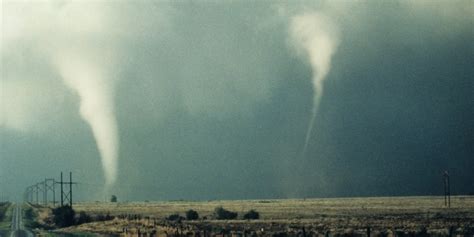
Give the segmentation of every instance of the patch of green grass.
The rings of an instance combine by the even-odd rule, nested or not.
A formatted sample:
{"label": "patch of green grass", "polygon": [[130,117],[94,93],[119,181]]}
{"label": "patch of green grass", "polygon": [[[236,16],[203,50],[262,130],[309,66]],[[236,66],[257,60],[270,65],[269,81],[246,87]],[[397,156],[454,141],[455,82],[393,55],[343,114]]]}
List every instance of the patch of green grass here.
{"label": "patch of green grass", "polygon": [[11,217],[12,213],[11,203],[5,202],[4,203],[0,203],[0,230],[4,230],[6,231],[10,229],[11,222],[12,216]]}
{"label": "patch of green grass", "polygon": [[42,227],[37,221],[38,214],[36,213],[32,207],[27,205],[23,205],[22,209],[24,221],[25,228],[26,227],[31,229],[40,228]]}

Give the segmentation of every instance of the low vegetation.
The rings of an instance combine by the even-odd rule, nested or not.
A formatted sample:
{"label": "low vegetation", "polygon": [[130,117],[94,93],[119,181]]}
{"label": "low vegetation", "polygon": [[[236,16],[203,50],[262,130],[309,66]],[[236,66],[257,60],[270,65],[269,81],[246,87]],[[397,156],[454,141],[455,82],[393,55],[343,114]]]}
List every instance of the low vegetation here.
{"label": "low vegetation", "polygon": [[10,205],[10,203],[6,202],[0,202],[0,221],[3,221],[6,215],[6,212]]}
{"label": "low vegetation", "polygon": [[236,212],[234,212],[227,210],[222,207],[217,207],[216,209],[215,207],[214,215],[216,219],[221,220],[229,220],[236,219],[238,215]]}
{"label": "low vegetation", "polygon": [[113,220],[115,217],[110,215],[109,213],[105,214],[99,214],[92,216],[81,210],[78,215],[73,208],[67,205],[65,206],[59,207],[52,209],[52,213],[53,217],[52,217],[55,227],[67,227],[75,225],[79,225],[92,222],[96,222]]}
{"label": "low vegetation", "polygon": [[254,219],[252,220],[258,219],[260,218],[260,214],[256,211],[252,209],[253,210],[251,210],[248,212],[244,214],[243,219],[245,219],[249,220]]}
{"label": "low vegetation", "polygon": [[185,216],[186,214],[186,219],[189,220],[195,220],[199,219],[199,215],[197,211],[191,209],[187,211],[186,210]]}
{"label": "low vegetation", "polygon": [[74,209],[70,206],[66,205],[66,206],[57,207],[52,210],[53,216],[53,221],[56,226],[61,227],[66,227],[74,225],[76,222]]}
{"label": "low vegetation", "polygon": [[178,221],[178,222],[183,220],[186,219],[178,214],[172,214],[170,215],[166,218],[166,219],[170,221]]}
{"label": "low vegetation", "polygon": [[[114,234],[123,234],[154,233],[158,236],[194,235],[198,236],[213,235],[229,235],[233,233],[244,236],[313,236],[317,235],[362,236],[369,231],[375,236],[422,236],[426,234],[441,236],[474,234],[474,197],[464,196],[456,196],[451,199],[451,208],[444,207],[444,200],[439,197],[397,197],[375,198],[357,198],[266,200],[224,201],[205,201],[201,202],[185,201],[156,202],[78,203],[73,207],[77,210],[75,226],[60,230],[67,232],[96,232]],[[114,221],[98,221],[109,219]],[[260,221],[244,221],[257,219]]]}
{"label": "low vegetation", "polygon": [[38,217],[38,215],[33,208],[34,207],[29,206],[25,206],[23,209],[23,214],[25,222],[24,222],[26,227],[32,229],[38,228],[45,229],[50,229],[50,228],[41,224],[37,221]]}
{"label": "low vegetation", "polygon": [[76,224],[81,225],[79,224],[89,223],[93,221],[92,217],[83,211],[82,210],[79,214],[78,218],[77,216]]}
{"label": "low vegetation", "polygon": [[110,202],[114,203],[118,202],[116,201],[118,200],[116,195],[112,195],[110,201]]}
{"label": "low vegetation", "polygon": [[32,220],[37,216],[36,213],[35,214],[32,208],[26,208],[24,211],[24,215],[26,219],[31,220]]}
{"label": "low vegetation", "polygon": [[110,215],[110,213],[108,213],[104,215],[102,214],[96,215],[93,219],[92,217],[92,222],[97,221],[107,221],[112,220],[116,217]]}
{"label": "low vegetation", "polygon": [[11,218],[10,220],[11,211],[11,207],[10,209],[11,203],[7,202],[0,202],[0,235],[4,236],[8,236],[6,235],[6,231],[10,230]]}

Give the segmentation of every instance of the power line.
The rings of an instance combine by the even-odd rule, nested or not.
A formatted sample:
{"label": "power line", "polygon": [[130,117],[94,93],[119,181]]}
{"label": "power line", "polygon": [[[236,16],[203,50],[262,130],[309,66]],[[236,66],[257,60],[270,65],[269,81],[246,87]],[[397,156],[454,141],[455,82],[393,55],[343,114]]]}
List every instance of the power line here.
{"label": "power line", "polygon": [[[61,196],[61,206],[64,206],[64,203],[69,202],[69,206],[72,207],[72,195],[73,193],[72,184],[78,184],[73,182],[72,181],[72,172],[69,173],[69,182],[65,182],[63,179],[63,172],[61,172],[60,181],[61,182],[55,182],[59,184],[60,184]],[[68,185],[69,187],[68,192],[64,191],[64,185]]]}
{"label": "power line", "polygon": [[[66,204],[72,207],[73,199],[73,193],[72,184],[78,184],[72,181],[72,172],[69,172],[69,181],[67,182],[63,180],[63,172],[61,172],[59,182],[52,178],[45,178],[44,181],[39,182],[26,188],[24,194],[24,200],[31,203],[36,203],[38,206],[40,203],[40,195],[42,198],[42,202],[45,206],[51,203],[54,207],[56,204],[56,185],[60,185],[60,203],[62,207]],[[50,200],[49,197],[53,197]],[[51,195],[48,194],[51,193]]]}
{"label": "power line", "polygon": [[47,205],[48,203],[48,191],[51,191],[52,193],[52,203],[54,207],[56,204],[56,200],[55,195],[56,197],[55,186],[55,180],[51,178],[46,178],[44,182],[44,204]]}

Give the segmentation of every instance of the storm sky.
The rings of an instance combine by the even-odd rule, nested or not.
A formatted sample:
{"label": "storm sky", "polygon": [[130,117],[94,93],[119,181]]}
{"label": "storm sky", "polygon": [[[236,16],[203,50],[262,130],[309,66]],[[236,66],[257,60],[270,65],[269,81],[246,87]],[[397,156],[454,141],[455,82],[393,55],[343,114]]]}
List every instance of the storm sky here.
{"label": "storm sky", "polygon": [[[449,170],[454,194],[474,193],[474,66],[473,33],[474,7],[472,1],[150,1],[20,1],[2,0],[0,126],[0,188],[2,194],[15,198],[21,195],[25,187],[47,178],[59,178],[59,173],[72,171],[77,185],[75,195],[79,200],[102,200],[106,192],[116,194],[120,200],[153,200],[190,199],[194,200],[409,195],[442,195],[442,171]],[[317,22],[318,17],[308,17],[308,27],[321,27],[337,36],[328,71],[324,80],[306,152],[302,152],[317,92],[312,81],[320,68],[314,67],[310,52],[299,46],[292,35],[292,22],[302,16],[324,16],[325,21]]]}

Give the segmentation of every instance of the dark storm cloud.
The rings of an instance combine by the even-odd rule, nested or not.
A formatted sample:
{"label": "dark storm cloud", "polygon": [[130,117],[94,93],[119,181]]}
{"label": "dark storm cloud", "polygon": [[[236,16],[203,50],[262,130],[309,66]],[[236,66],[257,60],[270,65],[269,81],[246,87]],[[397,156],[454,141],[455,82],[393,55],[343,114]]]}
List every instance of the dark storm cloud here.
{"label": "dark storm cloud", "polygon": [[[468,1],[449,2],[333,3],[251,3],[242,1],[218,3],[203,2],[183,3],[119,2],[92,6],[90,22],[100,21],[99,28],[89,27],[87,22],[72,20],[67,27],[58,24],[55,32],[45,26],[57,20],[48,13],[61,13],[61,6],[53,5],[42,12],[30,6],[30,19],[13,12],[14,4],[9,2],[3,6],[2,19],[10,17],[38,21],[35,28],[13,27],[4,19],[2,46],[2,111],[0,176],[16,175],[13,170],[21,169],[32,176],[19,177],[18,188],[6,187],[13,192],[21,192],[21,187],[62,170],[73,170],[77,175],[81,192],[98,192],[93,198],[101,198],[102,177],[98,152],[89,128],[79,117],[79,98],[62,83],[60,75],[49,57],[72,47],[101,60],[111,54],[115,57],[113,66],[107,66],[114,76],[114,102],[120,138],[118,179],[114,191],[125,199],[170,199],[257,198],[299,196],[386,195],[437,194],[441,170],[451,169],[457,193],[473,190],[469,169],[473,164],[472,63],[472,19]],[[311,111],[313,97],[311,65],[294,50],[289,34],[290,17],[313,11],[326,13],[340,28],[341,41],[324,86],[325,90],[315,122],[314,137],[310,140],[306,157],[299,157]],[[79,4],[70,11],[80,13],[85,7]]]}

